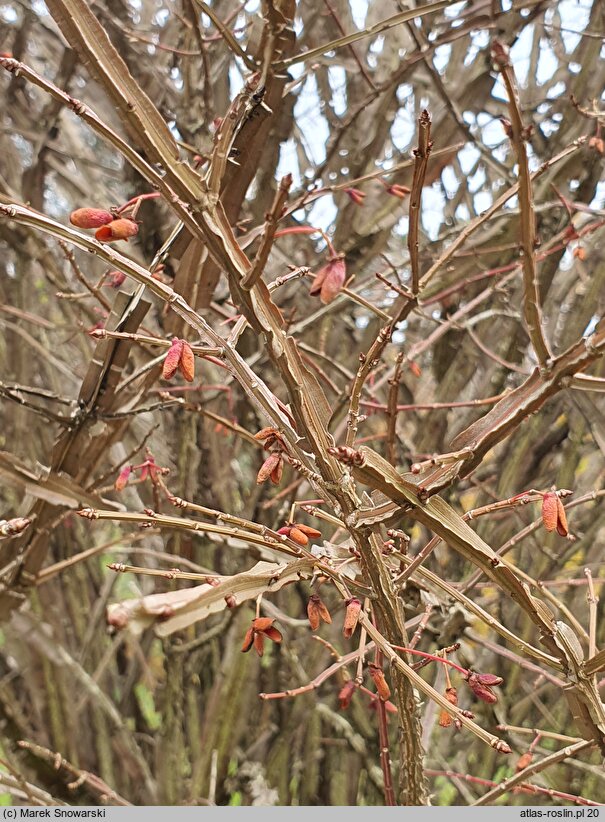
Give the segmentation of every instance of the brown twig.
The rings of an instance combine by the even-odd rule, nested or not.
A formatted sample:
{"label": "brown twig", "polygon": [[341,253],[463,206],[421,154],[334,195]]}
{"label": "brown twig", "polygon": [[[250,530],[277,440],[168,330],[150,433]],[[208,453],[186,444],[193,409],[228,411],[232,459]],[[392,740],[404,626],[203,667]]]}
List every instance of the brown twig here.
{"label": "brown twig", "polygon": [[265,223],[258,250],[249,270],[241,281],[241,287],[246,290],[250,290],[261,277],[266,265],[273,242],[277,226],[292,183],[292,175],[287,173],[281,180],[270,210],[267,214]]}
{"label": "brown twig", "polygon": [[[481,806],[489,804],[499,797],[508,792],[517,785],[524,783],[526,779],[534,775],[543,771],[552,765],[574,756],[581,752],[592,748],[595,744],[593,740],[583,740],[566,747],[530,765],[514,775],[504,780],[473,804],[476,806]],[[593,804],[588,800],[584,800],[584,804]]]}
{"label": "brown twig", "polygon": [[536,242],[535,214],[532,187],[532,177],[530,173],[526,145],[529,133],[523,124],[514,71],[505,46],[497,40],[492,43],[492,57],[501,73],[509,100],[510,126],[505,125],[515,150],[519,167],[519,200],[521,212],[520,234],[523,257],[524,289],[524,315],[531,342],[540,365],[545,367],[550,359],[551,354],[544,334],[535,256]]}
{"label": "brown twig", "polygon": [[422,191],[427,169],[429,156],[432,148],[432,143],[430,139],[431,125],[431,116],[425,108],[418,119],[419,132],[418,145],[414,152],[414,170],[412,186],[410,194],[409,208],[408,247],[409,252],[413,295],[417,296],[419,289],[420,278],[419,263],[419,242],[418,237],[421,212]]}

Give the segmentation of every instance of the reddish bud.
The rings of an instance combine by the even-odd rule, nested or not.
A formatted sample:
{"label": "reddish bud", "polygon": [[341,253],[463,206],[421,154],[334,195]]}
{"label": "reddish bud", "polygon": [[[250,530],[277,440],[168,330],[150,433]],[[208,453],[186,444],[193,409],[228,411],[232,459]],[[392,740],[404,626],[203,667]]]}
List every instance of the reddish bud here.
{"label": "reddish bud", "polygon": [[479,683],[492,687],[500,685],[504,682],[502,677],[488,673],[479,673],[474,675]]}
{"label": "reddish bud", "polygon": [[114,218],[112,214],[104,209],[88,208],[81,208],[72,212],[69,217],[70,223],[77,227],[87,229],[98,228],[112,222]]}
{"label": "reddish bud", "polygon": [[246,633],[243,644],[242,643],[241,651],[245,653],[251,649],[254,639],[254,633],[253,628],[249,628]]}
{"label": "reddish bud", "polygon": [[262,633],[254,632],[253,637],[253,644],[256,651],[259,657],[262,657],[264,653],[264,636]]}
{"label": "reddish bud", "polygon": [[326,606],[318,595],[314,594],[309,599],[307,607],[307,614],[312,631],[316,631],[319,626],[321,620],[329,624],[331,623],[331,616]]}
{"label": "reddish bud", "polygon": [[110,607],[106,614],[106,620],[108,625],[118,630],[124,629],[129,624],[129,612],[122,604],[117,604]]}
{"label": "reddish bud", "polygon": [[[458,704],[457,690],[453,687],[448,687],[445,691],[445,698],[451,705],[457,706]],[[448,727],[452,725],[453,720],[450,714],[444,709],[442,709],[439,718],[439,725],[442,727]]]}
{"label": "reddish bud", "polygon": [[556,530],[560,536],[567,536],[569,532],[565,510],[561,500],[555,492],[549,492],[543,495],[542,512],[542,518],[544,526],[548,532]]}
{"label": "reddish bud", "polygon": [[511,121],[506,118],[503,117],[499,118],[502,125],[504,131],[507,137],[512,140],[514,135]]}
{"label": "reddish bud", "polygon": [[281,460],[280,454],[276,452],[272,452],[265,460],[258,472],[256,481],[259,485],[269,479]]}
{"label": "reddish bud", "polygon": [[557,509],[558,517],[556,529],[558,534],[561,536],[568,536],[569,532],[565,509],[560,498],[557,495]]}
{"label": "reddish bud", "polygon": [[190,345],[186,341],[182,341],[183,345],[178,367],[182,375],[186,381],[191,382],[194,380],[195,372],[195,359],[193,351]]}
{"label": "reddish bud", "polygon": [[276,619],[261,617],[252,620],[252,625],[246,633],[242,648],[242,652],[248,652],[253,645],[258,655],[262,658],[264,651],[264,641],[265,637],[276,643],[281,643],[283,638],[279,630],[272,626]]}
{"label": "reddish bud", "polygon": [[131,220],[123,218],[119,218],[108,224],[101,225],[95,233],[95,238],[102,242],[113,242],[123,240],[127,242],[129,237],[135,236],[138,233],[139,227],[137,223]]}
{"label": "reddish bud", "polygon": [[366,193],[356,188],[345,188],[344,191],[349,197],[353,202],[359,206],[363,206],[363,201],[366,196]]}
{"label": "reddish bud", "polygon": [[516,771],[519,772],[526,768],[532,763],[533,759],[533,755],[531,752],[527,751],[520,757],[517,763],[516,767]]}
{"label": "reddish bud", "polygon": [[114,488],[118,491],[122,491],[126,486],[128,482],[132,469],[132,465],[127,465],[122,468],[114,484]]}
{"label": "reddish bud", "polygon": [[372,663],[369,663],[369,671],[376,688],[379,697],[384,703],[388,700],[391,694],[390,689],[383,672],[382,668]]}
{"label": "reddish bud", "polygon": [[583,262],[586,258],[586,250],[584,247],[580,246],[576,246],[573,251],[573,256]]}
{"label": "reddish bud", "polygon": [[304,534],[311,539],[317,538],[321,537],[321,532],[318,530],[306,525],[296,523],[296,528]]}
{"label": "reddish bud", "polygon": [[407,187],[402,185],[396,184],[386,185],[386,189],[388,193],[400,199],[404,199],[409,194],[411,190]]}
{"label": "reddish bud", "polygon": [[120,271],[113,271],[107,276],[107,280],[106,285],[112,288],[117,289],[123,284],[126,279],[126,275]]}
{"label": "reddish bud", "polygon": [[267,629],[271,627],[275,621],[275,619],[266,617],[258,617],[252,620],[252,625],[253,629],[259,631],[263,632]]}
{"label": "reddish bud", "polygon": [[271,472],[270,477],[271,482],[276,485],[280,482],[282,477],[283,471],[283,459],[279,453],[278,457],[278,461],[275,467]]}
{"label": "reddish bud", "polygon": [[466,680],[476,697],[489,704],[493,704],[497,702],[497,695],[491,690],[490,686],[479,680],[479,676],[472,672],[467,676]]}
{"label": "reddish bud", "polygon": [[354,597],[346,601],[346,609],[343,629],[343,633],[346,638],[350,638],[354,632],[357,625],[362,606],[360,600]]}
{"label": "reddish bud", "polygon": [[258,432],[254,435],[254,439],[259,440],[265,440],[272,436],[278,436],[278,430],[272,427],[265,427]]}
{"label": "reddish bud", "polygon": [[600,137],[594,136],[589,139],[588,143],[588,147],[596,151],[601,155],[605,154],[605,141]]}
{"label": "reddish bud", "polygon": [[234,596],[230,594],[225,597],[225,602],[228,608],[232,609],[235,608],[237,604],[236,599]]}
{"label": "reddish bud", "polygon": [[411,360],[409,363],[409,368],[412,374],[417,378],[421,377],[422,371],[420,367],[415,361]]}
{"label": "reddish bud", "polygon": [[31,519],[27,518],[19,517],[6,520],[0,520],[0,536],[10,537],[15,536],[23,532],[31,523]]}
{"label": "reddish bud", "polygon": [[328,304],[336,297],[344,285],[346,277],[346,265],[344,259],[344,255],[340,255],[331,258],[327,264],[319,270],[311,286],[310,295],[315,297],[318,293],[323,304]]}
{"label": "reddish bud", "polygon": [[351,702],[352,697],[355,691],[355,684],[353,680],[348,680],[341,689],[338,695],[339,703],[340,701],[340,709],[344,710],[348,708]]}
{"label": "reddish bud", "polygon": [[304,546],[308,545],[309,539],[298,527],[294,526],[290,530],[289,538],[295,542],[299,545]]}
{"label": "reddish bud", "polygon": [[174,376],[179,367],[184,344],[184,341],[175,337],[171,340],[171,345],[165,358],[163,365],[162,375],[164,379],[169,380]]}

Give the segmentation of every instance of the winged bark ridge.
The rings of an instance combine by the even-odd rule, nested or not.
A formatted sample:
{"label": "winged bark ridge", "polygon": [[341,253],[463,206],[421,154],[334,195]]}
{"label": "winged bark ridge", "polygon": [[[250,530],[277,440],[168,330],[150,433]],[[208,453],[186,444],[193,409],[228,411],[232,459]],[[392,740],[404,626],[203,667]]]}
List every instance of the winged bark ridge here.
{"label": "winged bark ridge", "polygon": [[[358,32],[297,53],[293,0],[264,3],[258,32],[244,49],[212,9],[201,3],[232,51],[251,72],[219,121],[205,170],[189,162],[150,93],[146,94],[108,35],[100,10],[82,0],[48,0],[48,7],[61,32],[111,102],[127,137],[119,136],[90,109],[10,56],[0,61],[16,80],[20,75],[72,110],[142,175],[178,222],[148,268],[2,193],[0,213],[20,225],[71,242],[140,283],[134,295],[119,293],[81,385],[77,408],[55,443],[47,476],[0,454],[0,472],[38,497],[28,514],[36,528],[2,544],[3,566],[0,617],[23,602],[45,560],[57,509],[87,506],[81,514],[91,520],[130,521],[119,503],[109,503],[86,479],[128,427],[126,416],[154,382],[152,373],[134,387],[121,379],[133,344],[109,333],[136,335],[151,306],[142,297],[146,290],[169,308],[164,329],[181,340],[192,330],[218,353],[217,358],[243,390],[251,405],[279,433],[279,463],[286,459],[298,474],[298,486],[329,505],[328,522],[349,531],[351,559],[360,572],[360,589],[371,601],[376,624],[363,611],[359,622],[390,664],[401,739],[400,794],[408,804],[427,804],[429,796],[424,769],[417,689],[447,711],[455,709],[408,664],[407,652],[396,653],[391,646],[409,646],[404,606],[384,541],[384,527],[417,522],[493,581],[530,620],[544,650],[524,638],[517,649],[564,677],[566,699],[583,735],[605,751],[605,713],[594,677],[604,666],[592,629],[587,660],[578,635],[578,622],[560,620],[536,592],[535,580],[491,548],[441,494],[482,467],[486,459],[563,389],[578,386],[587,367],[598,366],[605,350],[605,321],[594,319],[590,336],[572,335],[560,346],[561,331],[544,328],[540,276],[547,280],[554,242],[539,250],[534,188],[554,163],[576,163],[588,140],[580,135],[540,169],[530,173],[529,137],[512,65],[503,46],[494,41],[490,52],[507,90],[511,145],[518,165],[515,174],[494,156],[485,162],[509,177],[506,193],[473,220],[428,264],[421,215],[422,194],[458,151],[450,146],[433,148],[449,115],[468,139],[470,133],[426,54],[439,44],[455,45],[475,16],[448,30],[444,17],[434,43],[424,36],[412,57],[400,60],[382,81],[362,73],[363,94],[353,85],[344,130],[327,146],[325,166],[331,168],[345,132],[371,112],[377,131],[346,143],[342,162],[365,171],[363,160],[387,134],[399,104],[397,89],[422,60],[445,102],[446,115],[420,114],[416,155],[385,183],[383,169],[358,176],[376,189],[345,204],[352,219],[340,221],[333,240],[356,276],[401,216],[391,201],[408,199],[411,290],[395,284],[395,303],[368,301],[363,286],[342,291],[369,315],[366,352],[357,372],[298,340],[310,325],[331,319],[329,306],[304,319],[291,318],[287,299],[279,307],[264,279],[278,223],[311,202],[317,192],[300,191],[288,202],[293,177],[285,174],[275,194],[270,189],[278,163],[261,168],[260,187],[267,181],[263,222],[241,239],[237,226],[261,156],[271,150],[277,159],[283,126],[294,119],[287,98],[295,84],[286,69],[347,48],[360,65],[355,49],[361,40],[403,26],[431,14],[452,5],[444,0],[400,13]],[[489,286],[451,314],[449,301],[460,283],[445,284],[471,236],[483,228],[491,244],[476,257],[511,251],[489,225],[504,203],[518,193],[522,260],[514,260],[501,285],[522,282],[521,308],[534,370],[511,361],[522,346],[518,337],[509,351],[487,354],[500,365],[522,373],[518,387],[504,386],[493,407],[452,438],[449,449],[402,473],[395,469],[399,383],[408,364],[400,355],[388,389],[387,460],[369,446],[356,447],[363,407],[373,408],[387,378],[368,379],[390,345],[396,325],[437,302],[443,307],[433,342],[464,329],[475,340],[467,314],[493,292]],[[216,575],[193,588],[126,600],[109,608],[109,623],[140,633],[150,625],[164,639],[224,610],[319,575],[332,582],[346,601],[355,582],[333,569],[328,546],[311,553],[255,524],[232,516],[228,527],[219,523],[230,516],[168,495],[169,502],[218,520],[218,526],[165,516],[150,509],[129,519],[145,526],[211,534],[236,551],[253,546],[262,558],[252,569],[229,576]],[[225,283],[240,317],[228,338],[214,329],[205,314],[225,307],[212,300]],[[264,376],[239,345],[246,323],[262,343],[268,363]],[[497,752],[510,752],[509,746],[465,715],[453,712],[464,726]],[[335,403],[327,400],[335,386],[318,362],[344,373],[352,388]],[[176,275],[171,287],[157,276],[156,264],[172,258]],[[511,645],[514,633],[483,611],[484,619]],[[208,408],[179,397],[173,404],[205,415]],[[469,288],[483,273],[461,269]],[[437,583],[419,566],[409,578]],[[468,91],[485,101],[490,93],[479,84]],[[136,573],[142,569],[116,562],[112,570]],[[568,247],[574,224],[555,239]],[[473,603],[452,588],[452,598],[472,609]],[[398,268],[387,259],[389,277],[398,280]],[[421,353],[429,346],[421,339],[411,351]],[[599,377],[592,376],[582,383],[599,387]],[[246,252],[258,239],[258,250],[251,259]],[[331,190],[334,197],[344,196],[339,182]],[[372,490],[371,503],[356,483]],[[200,29],[191,33],[204,51]],[[343,29],[337,13],[328,5],[330,16]],[[507,315],[496,303],[494,317]],[[390,766],[382,761],[386,784]],[[418,379],[421,370],[410,355]],[[393,799],[392,783],[384,795]]]}

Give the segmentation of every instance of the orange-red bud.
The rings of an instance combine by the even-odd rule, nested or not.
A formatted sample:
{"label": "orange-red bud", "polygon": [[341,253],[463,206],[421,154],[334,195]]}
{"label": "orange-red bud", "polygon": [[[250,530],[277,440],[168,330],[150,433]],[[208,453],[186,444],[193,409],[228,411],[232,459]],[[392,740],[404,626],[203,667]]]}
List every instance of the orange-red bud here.
{"label": "orange-red bud", "polygon": [[369,663],[369,671],[375,685],[379,697],[384,703],[388,700],[391,694],[391,692],[383,671],[380,667],[372,663]]}
{"label": "orange-red bud", "polygon": [[304,533],[304,532],[294,525],[290,530],[289,536],[293,541],[302,546],[306,546],[309,541],[308,537]]}
{"label": "orange-red bud", "polygon": [[317,594],[315,594],[310,596],[307,608],[307,614],[312,631],[316,631],[319,626],[321,620],[329,624],[331,623],[331,616],[326,606]]}
{"label": "orange-red bud", "polygon": [[348,680],[341,689],[338,695],[341,710],[345,710],[349,707],[352,697],[355,691],[355,684],[353,680]]}
{"label": "orange-red bud", "polygon": [[385,187],[388,193],[400,199],[404,199],[411,191],[408,187],[402,185],[396,184],[392,184]]}
{"label": "orange-red bud", "polygon": [[107,276],[107,280],[106,285],[112,288],[117,289],[123,284],[126,279],[126,275],[120,271],[113,271]]}
{"label": "orange-red bud", "polygon": [[283,637],[279,630],[272,626],[275,621],[273,618],[260,617],[252,620],[252,624],[246,633],[242,648],[242,652],[247,652],[251,649],[253,645],[258,655],[262,658],[264,651],[264,639],[265,637],[276,643],[281,643]]}
{"label": "orange-red bud", "polygon": [[256,481],[259,485],[271,477],[281,460],[280,454],[276,452],[272,452],[265,460],[258,472]]}
{"label": "orange-red bud", "polygon": [[366,193],[356,188],[345,188],[344,191],[355,204],[362,206],[364,198],[366,197]]}
{"label": "orange-red bud", "polygon": [[117,491],[123,490],[126,486],[128,482],[129,477],[132,471],[132,465],[127,465],[122,468],[115,482],[114,487]]}
{"label": "orange-red bud", "polygon": [[280,482],[282,477],[283,471],[283,459],[279,453],[278,457],[278,461],[275,467],[271,472],[270,477],[271,482],[276,485]]}
{"label": "orange-red bud", "polygon": [[526,768],[532,763],[533,759],[533,755],[531,752],[527,751],[520,757],[517,763],[516,767],[516,771],[519,772]]}
{"label": "orange-red bud", "polygon": [[543,495],[542,512],[542,518],[544,526],[548,532],[556,530],[560,536],[567,536],[569,532],[565,510],[560,498],[555,492],[549,492]]}
{"label": "orange-red bud", "polygon": [[346,278],[346,267],[343,254],[334,257],[323,267],[319,271],[316,275],[309,292],[311,296],[315,296],[319,293],[322,304],[329,304],[337,295],[344,285]]}
{"label": "orange-red bud", "polygon": [[[472,672],[467,676],[466,680],[476,697],[489,704],[493,704],[497,702],[498,699],[496,694],[491,689],[490,685],[485,682],[485,678],[492,675],[480,675]],[[495,679],[500,679],[499,677],[495,677]],[[495,682],[492,684],[500,684]]]}
{"label": "orange-red bud", "polygon": [[343,633],[346,638],[350,638],[354,632],[357,625],[362,606],[360,600],[354,597],[347,601],[346,605],[346,609],[343,629]]}
{"label": "orange-red bud", "polygon": [[409,363],[409,367],[411,372],[414,376],[418,378],[422,375],[422,371],[419,365],[415,361],[411,360]]}
{"label": "orange-red bud", "polygon": [[175,374],[178,369],[183,349],[184,341],[175,337],[171,340],[171,345],[164,360],[162,372],[163,379],[170,380]]}
{"label": "orange-red bud", "polygon": [[260,440],[264,440],[270,437],[278,434],[277,428],[269,427],[265,427],[259,431],[254,435],[254,439]]}
{"label": "orange-red bud", "polygon": [[195,374],[195,358],[191,347],[185,340],[174,337],[172,341],[164,361],[162,374],[164,379],[168,380],[172,378],[178,369],[188,382],[192,382]]}
{"label": "orange-red bud", "polygon": [[[447,701],[454,706],[458,706],[457,690],[453,687],[448,687],[445,691],[445,697]],[[442,709],[439,718],[439,725],[442,727],[450,727],[453,721],[451,715],[444,709]]]}
{"label": "orange-red bud", "polygon": [[95,238],[102,242],[113,242],[121,240],[128,241],[128,238],[134,236],[138,233],[139,227],[137,223],[131,220],[123,218],[119,218],[107,224],[103,224],[95,233]]}
{"label": "orange-red bud", "polygon": [[318,530],[306,525],[296,523],[295,527],[308,537],[312,539],[321,537],[321,532]]}
{"label": "orange-red bud", "polygon": [[193,351],[190,345],[185,341],[183,341],[183,346],[178,366],[182,375],[186,381],[191,382],[194,380],[195,372],[195,359]]}

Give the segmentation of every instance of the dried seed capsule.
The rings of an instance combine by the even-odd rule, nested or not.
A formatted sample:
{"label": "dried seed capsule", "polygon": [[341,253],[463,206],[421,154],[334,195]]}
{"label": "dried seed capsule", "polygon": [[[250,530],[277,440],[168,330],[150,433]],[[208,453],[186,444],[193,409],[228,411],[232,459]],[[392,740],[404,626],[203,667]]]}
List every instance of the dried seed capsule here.
{"label": "dried seed capsule", "polygon": [[184,343],[184,341],[174,337],[171,342],[171,345],[164,360],[162,372],[163,379],[170,380],[175,374],[179,367]]}

